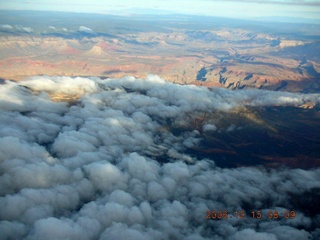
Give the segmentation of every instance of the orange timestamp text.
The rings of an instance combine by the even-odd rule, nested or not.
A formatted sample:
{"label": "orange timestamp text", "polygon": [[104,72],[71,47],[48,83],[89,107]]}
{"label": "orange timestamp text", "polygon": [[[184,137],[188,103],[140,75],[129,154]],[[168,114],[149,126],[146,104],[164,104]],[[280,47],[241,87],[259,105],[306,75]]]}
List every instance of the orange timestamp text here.
{"label": "orange timestamp text", "polygon": [[238,219],[245,219],[249,217],[249,218],[258,219],[266,218],[271,219],[281,219],[283,218],[288,219],[292,219],[296,217],[296,211],[292,210],[279,211],[275,210],[269,210],[265,211],[257,210],[252,210],[251,212],[247,213],[246,211],[242,210],[231,212],[226,211],[228,210],[207,210],[206,213],[206,219],[217,219],[215,220],[224,219],[233,219],[231,218]]}

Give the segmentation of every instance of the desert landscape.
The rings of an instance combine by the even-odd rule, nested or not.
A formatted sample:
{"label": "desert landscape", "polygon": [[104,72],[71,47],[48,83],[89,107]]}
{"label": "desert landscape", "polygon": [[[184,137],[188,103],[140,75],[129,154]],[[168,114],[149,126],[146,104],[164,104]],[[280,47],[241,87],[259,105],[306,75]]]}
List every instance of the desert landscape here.
{"label": "desert landscape", "polygon": [[[130,76],[144,78],[149,74],[155,74],[169,81],[181,84],[192,84],[210,87],[222,87],[232,89],[254,88],[272,90],[282,90],[294,92],[320,92],[320,61],[319,56],[320,44],[318,36],[319,28],[310,28],[306,31],[303,24],[293,26],[289,24],[285,24],[271,28],[270,23],[252,23],[244,21],[235,21],[207,17],[203,19],[183,16],[166,16],[158,21],[150,16],[147,22],[137,16],[130,21],[134,28],[126,27],[126,17],[106,16],[100,16],[100,25],[94,25],[96,19],[90,15],[83,19],[75,14],[78,20],[76,23],[63,21],[63,14],[51,13],[52,18],[47,18],[45,22],[37,23],[37,18],[42,18],[40,13],[23,12],[19,17],[11,22],[6,18],[5,24],[0,25],[0,79],[21,80],[33,75],[67,76],[96,76],[104,78]],[[14,23],[19,20],[23,22],[30,22],[31,27],[23,27]]]}
{"label": "desert landscape", "polygon": [[[118,15],[83,12],[91,8],[109,8],[112,4],[99,1],[17,1],[2,2],[0,6],[11,6],[10,10],[0,10],[0,239],[53,240],[59,239],[82,240],[210,240],[241,240],[245,239],[274,240],[320,239],[320,36],[320,29],[316,19],[290,17],[278,18],[272,16],[263,21],[264,12],[259,12],[261,18],[229,18],[168,12],[152,6],[148,9],[123,10],[126,14]],[[247,6],[270,9],[284,9],[283,14],[291,14],[286,9],[307,9],[320,5],[307,1],[178,1],[181,6],[193,2],[192,8],[210,3],[223,9]],[[31,6],[51,11],[11,10]],[[60,2],[62,11],[55,11]],[[149,1],[155,4],[168,1]],[[80,8],[78,13],[69,8]],[[137,4],[139,0],[129,3]]]}

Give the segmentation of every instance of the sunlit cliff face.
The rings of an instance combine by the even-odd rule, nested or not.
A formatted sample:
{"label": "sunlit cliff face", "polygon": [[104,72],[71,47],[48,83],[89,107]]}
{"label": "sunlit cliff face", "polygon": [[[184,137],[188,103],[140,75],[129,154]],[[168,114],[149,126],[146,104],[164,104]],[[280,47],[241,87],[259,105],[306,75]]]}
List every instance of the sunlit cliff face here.
{"label": "sunlit cliff face", "polygon": [[[317,205],[319,197],[320,176],[318,152],[319,143],[315,133],[319,130],[318,118],[319,94],[301,94],[255,90],[234,91],[168,83],[156,76],[149,76],[144,80],[130,77],[115,79],[52,77],[34,77],[18,83],[7,81],[0,85],[0,236],[4,239],[16,238],[39,239],[242,239],[248,236],[253,239],[316,239],[320,237],[319,224],[320,209]],[[242,210],[247,213],[245,219],[228,218],[220,220],[206,219],[206,210],[222,210],[231,213]],[[284,213],[287,209],[297,212],[295,218],[267,219],[269,209]],[[251,210],[261,210],[264,217],[258,220],[250,217]],[[313,109],[297,108],[312,103]],[[301,160],[313,163],[302,164]]]}

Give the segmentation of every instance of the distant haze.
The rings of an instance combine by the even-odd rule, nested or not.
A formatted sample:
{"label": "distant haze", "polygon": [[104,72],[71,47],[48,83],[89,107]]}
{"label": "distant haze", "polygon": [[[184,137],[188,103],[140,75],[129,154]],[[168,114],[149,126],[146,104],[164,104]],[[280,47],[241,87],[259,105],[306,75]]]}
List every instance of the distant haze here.
{"label": "distant haze", "polygon": [[99,0],[85,1],[82,0],[78,1],[73,0],[67,1],[56,0],[30,1],[17,0],[13,1],[0,1],[0,10],[30,10],[53,11],[75,12],[113,14],[125,15],[138,13],[153,14],[177,13],[207,15],[224,17],[241,18],[280,17],[291,17],[305,19],[320,19],[320,1],[266,0],[262,1],[250,0],[226,1],[204,0],[175,0],[171,1],[165,0],[164,1],[156,0],[145,1],[141,0],[132,1],[128,0],[124,0],[120,2],[115,0],[103,1]]}

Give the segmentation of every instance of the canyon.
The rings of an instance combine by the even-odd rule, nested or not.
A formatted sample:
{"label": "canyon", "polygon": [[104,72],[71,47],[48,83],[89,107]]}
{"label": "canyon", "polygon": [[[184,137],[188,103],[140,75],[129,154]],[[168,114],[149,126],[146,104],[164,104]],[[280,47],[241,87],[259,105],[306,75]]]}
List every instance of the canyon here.
{"label": "canyon", "polygon": [[[132,19],[135,28],[125,27],[130,21],[130,17],[110,17],[101,22],[108,22],[104,28],[102,23],[94,28],[90,26],[90,19],[82,23],[89,27],[81,26],[81,21],[75,24],[55,21],[38,25],[34,24],[27,27],[28,31],[20,32],[16,29],[22,28],[8,21],[0,26],[0,78],[19,81],[35,75],[64,76],[97,76],[103,78],[117,78],[125,76],[133,76],[144,79],[148,74],[158,75],[168,81],[181,84],[191,84],[212,87],[222,87],[232,89],[241,89],[254,88],[270,90],[311,93],[320,91],[320,61],[319,57],[320,45],[317,27],[310,28],[306,31],[304,26],[275,26],[271,28],[267,23],[230,22],[219,19],[205,19],[203,23],[198,19],[168,16],[157,20],[151,19],[147,22],[137,16]],[[286,32],[280,31],[279,27],[286,28]],[[22,20],[30,15],[21,16]]]}

